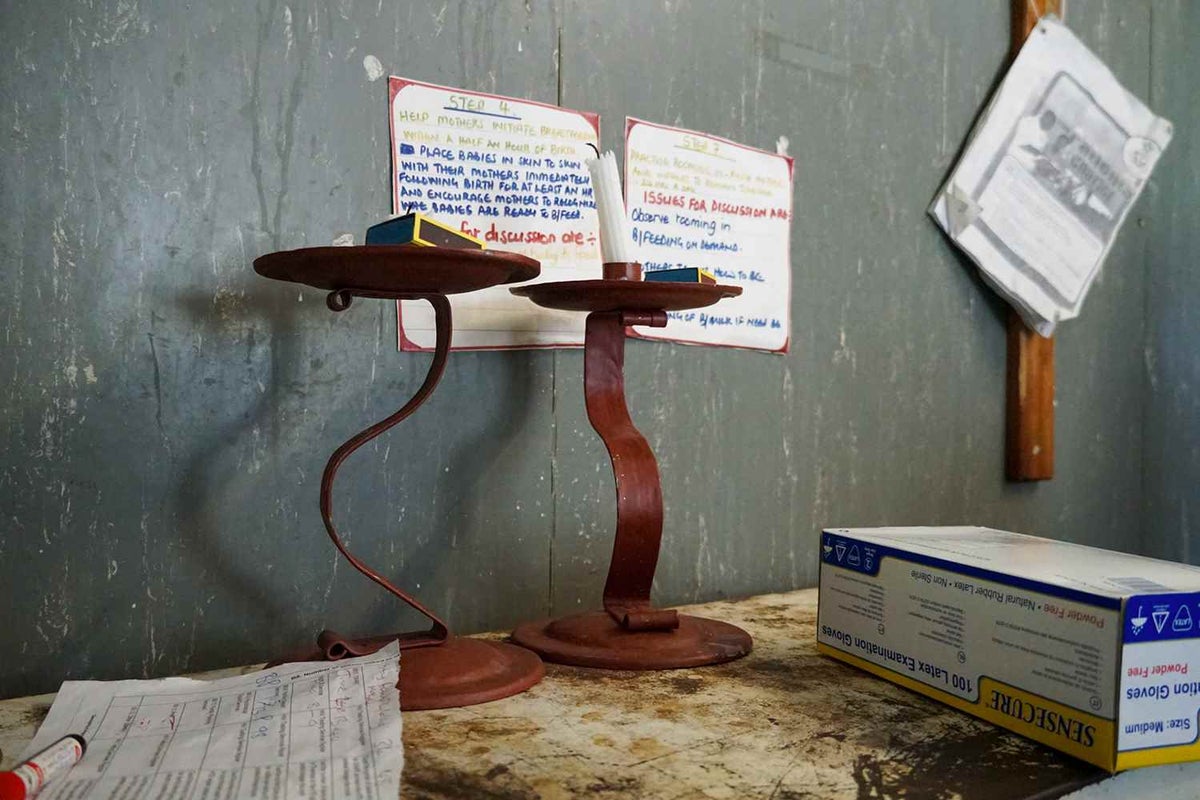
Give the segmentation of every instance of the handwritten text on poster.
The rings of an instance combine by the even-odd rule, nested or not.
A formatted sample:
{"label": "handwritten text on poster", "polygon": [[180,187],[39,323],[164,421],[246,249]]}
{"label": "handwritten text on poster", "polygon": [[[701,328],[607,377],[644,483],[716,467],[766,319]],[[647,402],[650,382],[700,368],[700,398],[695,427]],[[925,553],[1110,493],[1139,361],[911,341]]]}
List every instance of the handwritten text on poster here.
{"label": "handwritten text on poster", "polygon": [[718,282],[742,286],[744,294],[705,309],[672,313],[665,329],[637,329],[642,337],[787,352],[790,326],[790,224],[792,209],[792,159],[704,134],[627,118],[626,129],[626,199],[635,250],[646,271],[685,267],[700,267],[716,275]]}
{"label": "handwritten text on poster", "polygon": [[[599,262],[598,225],[590,179],[584,162],[598,138],[598,116],[519,99],[442,87],[394,77],[390,79],[394,209],[395,213],[422,212],[486,241],[487,247],[521,253],[541,262],[540,282],[596,277]],[[583,322],[581,315],[542,309],[501,286],[451,298],[455,323],[452,347],[463,349],[571,345],[582,344]],[[402,349],[427,349],[434,343],[433,314],[427,305],[417,301],[402,301],[398,336]]]}

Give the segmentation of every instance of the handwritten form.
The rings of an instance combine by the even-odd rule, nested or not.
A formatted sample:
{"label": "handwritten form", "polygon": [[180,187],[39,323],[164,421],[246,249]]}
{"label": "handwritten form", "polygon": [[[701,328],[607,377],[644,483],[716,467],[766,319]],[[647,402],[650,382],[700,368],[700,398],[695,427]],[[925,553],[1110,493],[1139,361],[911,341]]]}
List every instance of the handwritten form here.
{"label": "handwritten form", "polygon": [[89,743],[84,759],[63,777],[49,784],[38,800],[128,799],[205,800],[244,798],[397,799],[403,763],[398,689],[399,651],[396,642],[373,655],[331,663],[292,663],[249,675],[208,682],[184,678],[103,682],[70,680],[62,686],[43,725],[23,756],[23,760],[69,732],[82,734]]}
{"label": "handwritten form", "polygon": [[790,264],[790,223],[792,211],[792,158],[740,145],[714,136],[629,118],[626,122],[626,198],[635,251],[645,271],[698,266],[716,275],[718,282],[742,286],[744,294],[706,309],[669,313],[670,323],[665,329],[637,329],[639,337],[787,352],[789,342],[791,277]]}
{"label": "handwritten form", "polygon": [[[419,211],[486,241],[487,247],[525,254],[542,262],[539,282],[600,278],[598,222],[590,179],[585,164],[599,138],[599,116],[519,99],[449,88],[393,77],[389,79],[394,205],[397,214]],[[452,348],[464,349],[582,345],[584,315],[543,309],[499,286],[451,298],[454,326]],[[402,301],[399,308],[398,338],[401,349],[430,349],[435,343],[433,312],[423,301]]]}

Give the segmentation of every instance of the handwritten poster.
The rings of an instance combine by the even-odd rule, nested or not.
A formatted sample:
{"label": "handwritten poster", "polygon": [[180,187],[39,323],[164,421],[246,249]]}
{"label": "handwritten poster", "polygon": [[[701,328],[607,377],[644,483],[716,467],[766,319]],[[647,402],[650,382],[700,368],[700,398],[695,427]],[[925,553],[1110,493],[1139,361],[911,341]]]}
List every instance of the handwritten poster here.
{"label": "handwritten poster", "polygon": [[697,266],[715,275],[719,283],[742,286],[744,294],[707,308],[671,313],[667,328],[639,328],[636,333],[644,338],[787,352],[790,327],[790,223],[792,211],[792,159],[701,133],[627,118],[626,125],[626,201],[635,251],[645,271]]}
{"label": "handwritten poster", "polygon": [[[540,282],[599,278],[598,223],[590,179],[585,162],[599,136],[599,116],[519,99],[449,88],[393,77],[389,79],[394,213],[420,212],[484,240],[488,248],[521,253],[541,262]],[[468,294],[451,296],[454,325],[452,348],[464,349],[582,345],[584,315],[543,309],[499,286]],[[398,307],[398,342],[401,349],[430,349],[435,343],[433,312],[424,301],[402,301]]]}

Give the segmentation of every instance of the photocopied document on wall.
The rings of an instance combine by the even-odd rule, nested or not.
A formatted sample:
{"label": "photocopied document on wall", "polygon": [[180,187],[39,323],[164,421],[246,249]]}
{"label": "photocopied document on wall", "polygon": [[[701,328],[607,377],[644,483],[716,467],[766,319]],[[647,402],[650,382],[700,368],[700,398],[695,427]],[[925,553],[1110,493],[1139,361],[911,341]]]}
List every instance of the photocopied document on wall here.
{"label": "photocopied document on wall", "polygon": [[707,269],[719,282],[742,286],[743,294],[708,308],[670,313],[670,324],[664,329],[636,329],[636,335],[645,338],[786,352],[789,344],[791,279],[790,248],[793,162],[790,157],[745,146],[715,136],[629,118],[626,122],[626,202],[636,254],[646,272],[689,267]]}
{"label": "photocopied document on wall", "polygon": [[[466,91],[394,77],[389,82],[394,214],[420,212],[483,240],[486,247],[524,254],[541,262],[540,282],[600,278],[598,219],[586,161],[600,137],[598,115],[510,97]],[[541,308],[511,294],[505,285],[467,294],[450,296],[454,321],[453,349],[577,346],[583,343],[584,315]],[[435,341],[433,311],[423,301],[401,301],[398,307],[398,336],[400,349],[431,349]]]}
{"label": "photocopied document on wall", "polygon": [[1046,16],[1033,30],[973,132],[964,154],[933,203],[929,213],[980,268],[985,279],[1018,310],[1029,325],[1043,335],[1050,336],[1058,322],[1078,316],[1085,297],[1127,215],[1172,136],[1171,122],[1157,116],[1122,86],[1107,67],[1059,20]]}
{"label": "photocopied document on wall", "polygon": [[39,800],[134,797],[173,798],[236,798],[319,797],[340,800],[398,798],[403,761],[399,699],[399,648],[395,642],[372,655],[328,663],[293,663],[239,677],[208,681],[180,678],[114,681],[70,681],[63,684],[44,723],[21,758],[25,759],[68,733],[81,734],[89,744],[82,761],[38,795]]}

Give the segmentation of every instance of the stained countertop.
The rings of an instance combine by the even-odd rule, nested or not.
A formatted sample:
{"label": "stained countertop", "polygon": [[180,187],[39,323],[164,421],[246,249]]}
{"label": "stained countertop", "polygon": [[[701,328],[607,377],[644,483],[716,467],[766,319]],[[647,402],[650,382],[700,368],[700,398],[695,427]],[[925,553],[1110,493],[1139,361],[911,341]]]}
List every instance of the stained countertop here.
{"label": "stained countertop", "polygon": [[[1104,779],[1104,772],[815,652],[816,591],[801,591],[686,607],[681,610],[738,624],[754,636],[754,651],[742,660],[712,667],[658,672],[616,672],[548,665],[545,680],[522,695],[473,707],[404,713],[405,770],[402,793],[405,798],[553,799],[596,795],[606,798],[876,798],[992,800],[1057,797]],[[43,719],[53,694],[0,701],[0,767],[9,768]],[[1161,774],[1171,781],[1196,778],[1190,764]],[[1080,793],[1086,796],[1108,796],[1113,779]],[[202,674],[214,678],[252,671],[257,665]]]}

